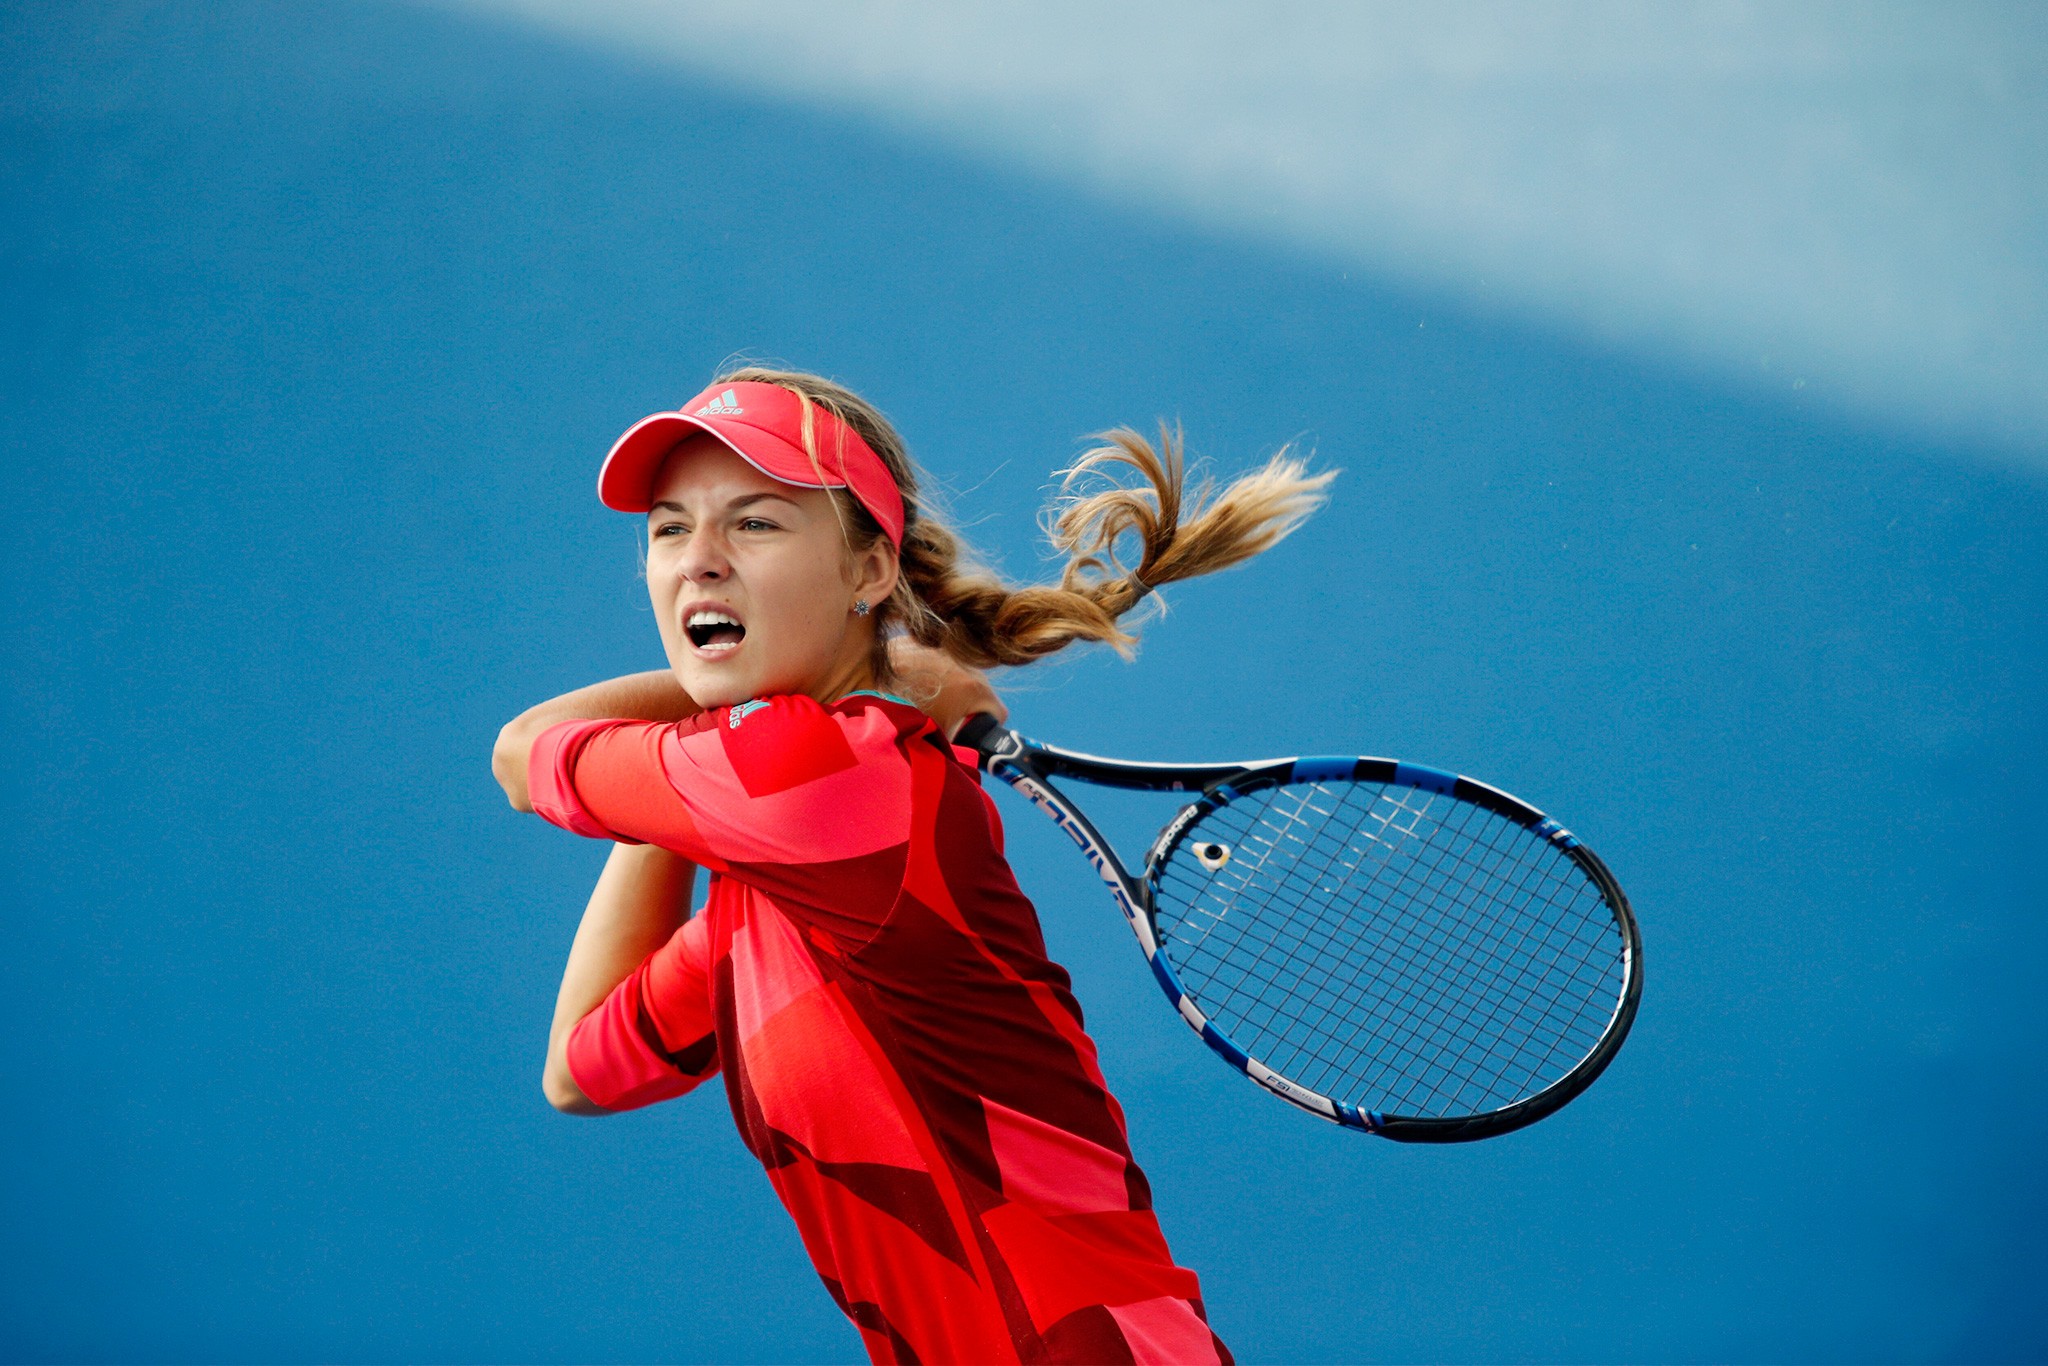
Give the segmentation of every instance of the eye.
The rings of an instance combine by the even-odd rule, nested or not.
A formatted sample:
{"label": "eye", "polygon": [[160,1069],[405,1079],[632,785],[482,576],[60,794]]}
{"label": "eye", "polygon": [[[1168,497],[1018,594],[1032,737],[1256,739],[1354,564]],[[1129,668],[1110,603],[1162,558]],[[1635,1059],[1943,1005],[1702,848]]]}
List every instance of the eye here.
{"label": "eye", "polygon": [[739,530],[746,531],[753,531],[772,530],[776,529],[776,524],[764,518],[749,516],[741,519],[737,525]]}
{"label": "eye", "polygon": [[684,534],[689,529],[684,524],[672,521],[659,524],[651,529],[649,537],[656,539]]}

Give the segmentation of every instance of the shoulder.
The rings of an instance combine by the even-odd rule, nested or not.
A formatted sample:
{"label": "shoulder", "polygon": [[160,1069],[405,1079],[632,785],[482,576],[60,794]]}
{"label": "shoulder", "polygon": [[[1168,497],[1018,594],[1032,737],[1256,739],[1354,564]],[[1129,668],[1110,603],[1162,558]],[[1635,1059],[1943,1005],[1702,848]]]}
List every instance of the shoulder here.
{"label": "shoulder", "polygon": [[917,759],[900,737],[924,728],[914,708],[901,718],[865,705],[824,705],[804,696],[774,696],[716,709],[670,731],[659,757],[670,787],[685,800],[703,842],[731,866],[751,865],[759,882],[761,867],[829,863],[869,856],[906,842],[914,822]]}
{"label": "shoulder", "polygon": [[759,698],[710,711],[673,731],[676,759],[692,766],[707,765],[729,771],[750,796],[765,796],[857,769],[901,769],[907,746],[935,731],[929,719],[904,700],[872,694],[856,694],[826,705],[800,694]]}

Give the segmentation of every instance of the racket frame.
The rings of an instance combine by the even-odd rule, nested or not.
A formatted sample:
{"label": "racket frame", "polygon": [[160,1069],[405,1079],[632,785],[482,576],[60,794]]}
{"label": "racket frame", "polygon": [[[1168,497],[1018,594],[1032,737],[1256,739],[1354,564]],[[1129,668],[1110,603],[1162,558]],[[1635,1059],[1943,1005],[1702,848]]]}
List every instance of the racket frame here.
{"label": "racket frame", "polygon": [[[1452,1143],[1492,1137],[1526,1126],[1553,1113],[1585,1090],[1606,1069],[1634,1022],[1643,983],[1640,933],[1627,898],[1602,860],[1583,842],[1534,807],[1489,784],[1433,767],[1374,757],[1302,756],[1237,763],[1183,764],[1127,761],[1082,753],[1032,740],[982,714],[962,725],[954,743],[977,752],[982,770],[1006,782],[1066,832],[1099,875],[1138,941],[1155,979],[1175,1011],[1218,1056],[1266,1090],[1299,1108],[1348,1128],[1407,1143]],[[1408,1116],[1371,1111],[1296,1083],[1247,1053],[1205,1014],[1186,991],[1160,947],[1154,896],[1157,879],[1183,837],[1203,817],[1240,796],[1272,785],[1357,780],[1416,789],[1471,803],[1525,827],[1571,860],[1596,888],[1613,914],[1622,941],[1623,983],[1608,1023],[1592,1049],[1561,1078],[1503,1108],[1467,1116]],[[1052,783],[1054,776],[1128,790],[1192,793],[1196,797],[1163,827],[1146,852],[1143,869],[1134,875],[1081,808]]]}

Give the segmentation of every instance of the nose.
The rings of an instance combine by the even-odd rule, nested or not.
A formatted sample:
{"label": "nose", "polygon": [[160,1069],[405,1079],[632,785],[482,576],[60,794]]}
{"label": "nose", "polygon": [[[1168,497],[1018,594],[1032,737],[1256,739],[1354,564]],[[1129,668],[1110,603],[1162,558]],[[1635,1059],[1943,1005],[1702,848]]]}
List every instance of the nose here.
{"label": "nose", "polygon": [[730,576],[731,570],[727,547],[720,532],[715,528],[700,529],[690,536],[677,561],[677,572],[687,581],[700,583],[718,582]]}

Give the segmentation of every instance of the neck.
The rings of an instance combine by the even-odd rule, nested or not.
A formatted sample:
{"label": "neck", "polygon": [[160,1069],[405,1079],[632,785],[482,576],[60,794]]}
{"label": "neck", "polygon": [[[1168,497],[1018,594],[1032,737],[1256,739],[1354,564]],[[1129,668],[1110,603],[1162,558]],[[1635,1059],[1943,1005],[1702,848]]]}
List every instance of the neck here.
{"label": "neck", "polygon": [[807,694],[822,704],[829,704],[853,692],[877,688],[877,681],[871,663],[871,631],[848,631],[847,642],[834,666],[817,686],[807,690]]}

